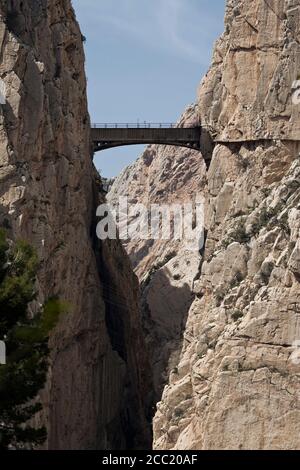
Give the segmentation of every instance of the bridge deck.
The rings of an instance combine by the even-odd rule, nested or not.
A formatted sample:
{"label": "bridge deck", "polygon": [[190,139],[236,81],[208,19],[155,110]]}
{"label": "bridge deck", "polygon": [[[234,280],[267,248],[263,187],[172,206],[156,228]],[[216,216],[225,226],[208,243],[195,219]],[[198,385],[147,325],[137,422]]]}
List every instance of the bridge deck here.
{"label": "bridge deck", "polygon": [[119,146],[141,144],[155,144],[172,145],[186,147],[200,150],[200,137],[201,131],[200,127],[186,128],[175,127],[175,124],[124,124],[103,124],[101,125],[93,125],[91,129],[91,136],[94,152]]}

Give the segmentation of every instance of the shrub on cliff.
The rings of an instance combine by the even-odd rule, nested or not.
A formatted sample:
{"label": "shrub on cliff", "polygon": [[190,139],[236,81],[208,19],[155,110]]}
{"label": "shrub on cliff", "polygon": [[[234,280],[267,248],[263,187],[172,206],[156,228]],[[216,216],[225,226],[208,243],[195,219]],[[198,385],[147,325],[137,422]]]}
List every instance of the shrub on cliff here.
{"label": "shrub on cliff", "polygon": [[33,248],[25,242],[18,242],[14,245],[8,243],[4,232],[0,230],[0,339],[5,341],[7,354],[6,365],[0,365],[0,449],[19,448],[41,444],[46,439],[46,431],[44,427],[34,428],[29,424],[29,420],[42,408],[37,399],[37,394],[44,387],[48,366],[48,344],[49,334],[56,324],[60,314],[67,308],[56,299],[50,299],[43,307],[39,313],[32,318],[28,317],[28,305],[35,297],[35,282],[38,265],[37,257]]}

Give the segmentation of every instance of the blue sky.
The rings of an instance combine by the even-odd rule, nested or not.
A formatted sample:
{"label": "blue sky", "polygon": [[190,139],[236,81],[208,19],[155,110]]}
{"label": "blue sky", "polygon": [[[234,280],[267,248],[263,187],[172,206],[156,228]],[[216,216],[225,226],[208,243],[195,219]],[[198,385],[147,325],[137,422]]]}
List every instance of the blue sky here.
{"label": "blue sky", "polygon": [[[175,122],[188,104],[195,102],[197,86],[209,67],[214,42],[223,30],[225,0],[72,0],[83,33],[87,40],[85,44],[89,107],[92,122],[137,122],[137,120],[151,122]],[[103,176],[115,176],[126,166],[138,157],[143,149],[140,145],[109,150],[96,154],[95,163]]]}

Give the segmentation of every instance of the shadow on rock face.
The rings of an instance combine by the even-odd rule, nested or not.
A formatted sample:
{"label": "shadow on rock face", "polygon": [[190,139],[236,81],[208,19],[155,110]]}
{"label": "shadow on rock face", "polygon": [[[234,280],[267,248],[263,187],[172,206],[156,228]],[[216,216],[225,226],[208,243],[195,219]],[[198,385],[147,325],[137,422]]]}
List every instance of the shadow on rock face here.
{"label": "shadow on rock face", "polygon": [[183,337],[188,316],[189,309],[192,303],[194,296],[192,292],[192,279],[189,280],[185,277],[176,272],[176,267],[180,267],[182,262],[175,258],[164,267],[153,274],[150,281],[143,291],[142,300],[143,323],[150,361],[152,365],[153,381],[154,390],[153,393],[153,403],[160,401],[163,390],[168,381],[169,374],[176,367],[182,349]]}

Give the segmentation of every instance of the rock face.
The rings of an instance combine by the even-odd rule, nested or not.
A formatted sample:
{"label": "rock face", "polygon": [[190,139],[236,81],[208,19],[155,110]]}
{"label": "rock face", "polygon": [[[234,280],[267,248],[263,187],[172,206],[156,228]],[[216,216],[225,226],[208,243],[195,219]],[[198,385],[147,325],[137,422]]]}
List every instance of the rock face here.
{"label": "rock face", "polygon": [[[299,26],[300,0],[281,1],[263,0],[228,0],[226,12],[225,33],[216,45],[212,67],[200,86],[198,106],[191,113],[200,121],[214,142],[211,164],[206,174],[201,154],[151,146],[138,161],[126,170],[114,184],[110,197],[115,204],[117,195],[129,194],[132,201],[156,200],[161,202],[185,201],[199,191],[206,199],[205,221],[206,237],[203,253],[191,253],[187,263],[180,242],[175,245],[161,241],[143,243],[132,241],[125,245],[142,283],[144,316],[157,393],[165,386],[154,417],[154,449],[300,449],[300,361],[297,347],[300,343],[300,276],[299,272],[300,184],[300,104],[294,99],[295,83],[299,78],[300,68]],[[182,294],[183,285],[188,285],[188,295]]]}
{"label": "rock face", "polygon": [[[187,313],[193,299],[192,291],[194,279],[197,276],[201,257],[196,251],[196,255],[178,240],[150,240],[132,239],[124,242],[142,286],[142,298],[143,322],[144,330],[153,369],[154,387],[154,402],[160,398],[163,387],[171,370],[176,366],[178,360],[177,353],[180,348]],[[161,206],[188,202],[195,199],[197,194],[204,190],[206,179],[206,171],[204,162],[199,157],[199,152],[167,146],[159,147],[152,144],[145,152],[138,161],[126,169],[115,181],[108,195],[109,202],[114,206],[118,205],[119,196],[128,197],[128,206],[134,206],[137,202],[142,204],[150,210],[152,204],[157,204]],[[196,106],[190,106],[183,115],[179,123],[182,126],[192,125],[197,121],[198,111]],[[129,223],[135,218],[129,216]]]}
{"label": "rock face", "polygon": [[265,139],[292,140],[299,140],[300,130],[300,115],[299,106],[294,105],[292,96],[300,84],[295,84],[299,80],[300,60],[299,51],[300,13],[298,0],[254,0],[246,2],[245,0],[228,0],[225,19],[225,31],[215,47],[211,68],[200,86],[199,95],[201,122],[204,127],[211,131],[215,140],[222,141],[240,141]]}
{"label": "rock face", "polygon": [[[178,125],[201,123],[204,128],[202,153],[166,147],[150,146],[136,163],[123,172],[111,189],[109,199],[115,205],[119,195],[128,196],[130,202],[165,204],[185,203],[196,200],[197,194],[205,197],[205,247],[191,251],[181,240],[130,240],[125,244],[142,287],[143,333],[140,320],[138,283],[119,241],[99,243],[96,238],[96,206],[103,201],[91,159],[82,38],[69,0],[43,0],[36,2],[10,0],[0,1],[1,93],[0,131],[0,223],[13,239],[24,238],[35,246],[41,261],[37,287],[39,303],[54,295],[69,302],[71,311],[59,324],[51,339],[52,360],[47,385],[40,395],[45,409],[37,419],[48,426],[48,449],[114,449],[150,446],[147,424],[151,404],[158,402],[153,422],[154,448],[160,449],[300,449],[300,360],[298,347],[300,343],[300,195],[299,0],[228,0],[224,34],[216,45],[212,66],[199,88],[198,103],[185,111]],[[212,159],[208,172],[204,163],[211,155]],[[154,385],[149,376],[152,367]]]}
{"label": "rock face", "polygon": [[[155,447],[185,449],[299,449],[299,410],[300,373],[293,343],[299,339],[300,330],[298,326],[300,293],[299,280],[296,276],[299,232],[300,162],[294,145],[289,148],[279,142],[278,146],[257,145],[255,149],[242,145],[238,153],[221,144],[216,147],[208,176],[207,230],[208,235],[200,279],[194,285],[195,299],[189,311],[179,363],[164,392],[154,420]],[[282,151],[286,161],[274,176],[272,169]],[[250,162],[246,169],[240,166],[241,159]],[[271,171],[274,177],[269,181]]]}
{"label": "rock face", "polygon": [[40,302],[54,295],[69,302],[70,312],[57,328],[51,340],[52,364],[46,389],[41,393],[45,411],[39,418],[48,426],[48,441],[46,446],[51,449],[110,449],[149,445],[144,406],[147,389],[146,361],[139,320],[138,299],[138,285],[124,251],[118,242],[99,244],[95,238],[95,214],[99,198],[90,151],[89,130],[90,123],[87,108],[82,38],[69,0],[42,0],[38,2],[11,0],[0,2],[0,42],[1,54],[0,75],[6,99],[0,111],[0,221],[13,239],[24,238],[36,247],[41,263],[38,279],[38,297]]}

